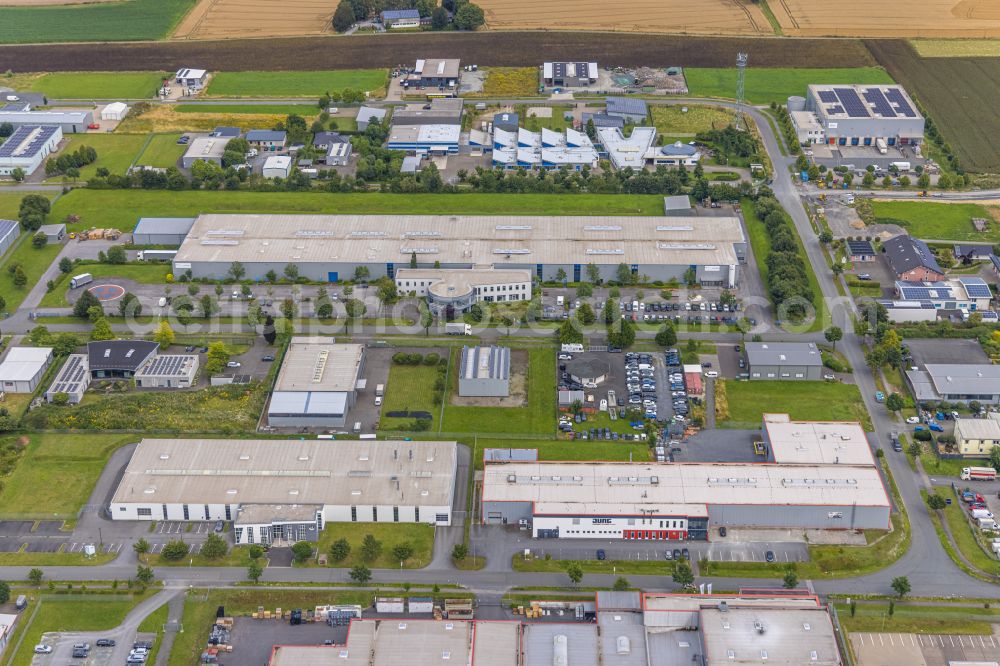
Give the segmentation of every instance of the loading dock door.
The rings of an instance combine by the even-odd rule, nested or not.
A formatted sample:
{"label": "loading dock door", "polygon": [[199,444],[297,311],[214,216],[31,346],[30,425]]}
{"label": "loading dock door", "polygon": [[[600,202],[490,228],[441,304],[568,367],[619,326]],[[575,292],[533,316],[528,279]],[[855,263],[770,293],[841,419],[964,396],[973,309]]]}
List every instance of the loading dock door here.
{"label": "loading dock door", "polygon": [[493,524],[495,525],[503,523],[503,518],[501,513],[497,512],[490,512],[487,516],[486,524]]}
{"label": "loading dock door", "polygon": [[328,282],[334,283],[339,281],[339,272],[333,271],[329,272],[328,273]]}

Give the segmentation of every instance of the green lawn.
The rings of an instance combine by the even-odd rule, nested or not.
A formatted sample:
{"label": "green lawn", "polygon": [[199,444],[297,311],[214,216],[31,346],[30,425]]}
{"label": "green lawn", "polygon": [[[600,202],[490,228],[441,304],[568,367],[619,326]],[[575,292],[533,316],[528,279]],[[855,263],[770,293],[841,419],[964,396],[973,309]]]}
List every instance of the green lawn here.
{"label": "green lawn", "polygon": [[[130,134],[72,134],[68,144],[62,149],[61,154],[68,153],[75,151],[81,146],[88,146],[94,148],[97,152],[97,161],[81,168],[79,180],[84,181],[95,175],[98,168],[102,167],[106,168],[113,174],[124,175],[139,153],[146,141],[146,135]],[[64,176],[53,176],[50,180],[61,181]]]}
{"label": "green lawn", "polygon": [[10,475],[3,478],[0,493],[0,517],[7,519],[73,519],[86,502],[110,455],[121,446],[131,441],[138,441],[138,436],[97,434],[91,435],[32,434],[23,436],[27,441],[27,446],[21,458]]}
{"label": "green lawn", "polygon": [[[554,432],[556,403],[555,349],[551,347],[528,349],[527,404],[519,408],[454,406],[447,397],[442,432],[466,432],[496,434],[503,433],[545,435]],[[461,351],[456,349],[452,353],[450,390],[458,390],[456,373],[459,366]]]}
{"label": "green lawn", "polygon": [[11,666],[28,666],[33,663],[33,647],[41,642],[42,636],[45,632],[66,631],[96,631],[112,629],[119,625],[131,609],[142,600],[142,596],[130,596],[124,594],[107,597],[97,595],[65,596],[45,595],[31,625],[25,630],[24,637],[19,649],[10,662]]}
{"label": "green lawn", "polygon": [[976,540],[973,527],[966,518],[963,503],[948,491],[943,489],[940,494],[946,497],[952,497],[952,503],[943,510],[950,531],[958,548],[975,567],[991,575],[1000,576],[1000,560],[985,551]]}
{"label": "green lawn", "polygon": [[141,216],[194,216],[203,213],[377,214],[409,213],[414,214],[496,214],[498,210],[510,215],[662,215],[663,197],[654,195],[528,194],[419,194],[267,192],[201,191],[107,190],[75,189],[55,202],[50,219],[59,220],[70,214],[81,215],[81,223],[69,226],[72,231],[94,226],[131,231]]}
{"label": "green lawn", "polygon": [[185,630],[177,635],[167,666],[190,666],[197,663],[206,643],[208,627],[215,621],[217,607],[222,605],[230,616],[247,616],[262,606],[272,611],[276,608],[313,608],[317,605],[336,604],[355,604],[364,607],[371,606],[374,595],[372,591],[351,590],[296,589],[245,588],[241,589],[197,589],[189,591],[185,601],[182,623]]}
{"label": "green lawn", "polygon": [[182,113],[213,113],[236,114],[264,114],[299,115],[304,117],[317,115],[321,110],[314,104],[197,104],[188,103],[175,105],[172,110]]}
{"label": "green lawn", "polygon": [[171,271],[171,266],[167,264],[130,263],[117,265],[109,264],[80,264],[69,274],[61,274],[56,281],[55,289],[45,294],[40,303],[40,307],[66,307],[70,304],[67,299],[68,281],[71,276],[86,272],[91,274],[95,279],[114,278],[131,280],[144,284],[166,284],[166,275]]}
{"label": "green lawn", "polygon": [[986,609],[981,606],[912,605],[896,600],[892,616],[888,612],[888,602],[858,602],[853,618],[849,604],[840,602],[834,604],[844,633],[854,632],[943,634],[990,635],[991,624],[1000,621],[1000,610],[993,608]]}
{"label": "green lawn", "polygon": [[178,132],[168,134],[157,134],[150,137],[149,142],[136,161],[137,165],[165,168],[176,166],[181,157],[185,153],[187,146],[178,144],[177,140],[180,135]]}
{"label": "green lawn", "polygon": [[[164,566],[235,567],[245,568],[250,564],[249,551],[249,546],[241,546],[237,547],[231,547],[225,556],[217,559],[209,559],[200,554],[190,555],[179,560],[171,561],[163,559],[161,554],[148,554],[143,556],[144,560],[151,566],[156,567]],[[260,564],[266,567],[266,559],[260,559]]]}
{"label": "green lawn", "polygon": [[[20,203],[26,192],[4,191],[0,190],[0,218],[17,220]],[[53,194],[42,191],[40,192],[31,192],[31,194],[40,194],[51,199]]]}
{"label": "green lawn", "polygon": [[522,126],[531,131],[538,132],[543,128],[545,128],[556,131],[562,131],[568,127],[572,127],[572,120],[566,120],[564,114],[572,110],[570,106],[557,106],[551,107],[552,111],[551,117],[539,117],[529,116],[527,112],[527,106],[523,106],[523,108],[519,107],[521,114]]}
{"label": "green lawn", "polygon": [[[933,240],[978,241],[992,243],[1000,242],[1000,227],[987,208],[979,204],[959,203],[948,204],[917,201],[888,201],[872,200],[872,208],[877,223],[893,223],[904,227],[912,235],[919,238]],[[988,230],[984,233],[976,232],[970,221],[974,218],[986,218],[989,222]]]}
{"label": "green lawn", "polygon": [[269,71],[217,72],[206,90],[206,96],[229,97],[313,97],[318,98],[325,93],[349,89],[370,93],[380,97],[388,82],[388,72],[384,69],[358,69],[352,70],[300,71]]}
{"label": "green lawn", "polygon": [[645,442],[617,442],[593,441],[497,439],[477,438],[475,442],[467,442],[468,446],[475,447],[475,469],[483,469],[483,451],[487,448],[516,448],[537,449],[539,460],[548,461],[594,460],[617,461],[626,461],[631,460],[639,462],[651,460],[651,450]]}
{"label": "green lawn", "polygon": [[56,6],[20,7],[0,7],[0,43],[66,42],[85,41],[134,41],[155,40],[165,38],[194,4],[196,0],[131,0],[127,2],[117,2]]}
{"label": "green lawn", "polygon": [[[894,83],[888,73],[879,67],[834,68],[825,69],[817,68],[756,68],[751,66],[746,69],[745,92],[747,101],[753,104],[768,104],[773,101],[784,104],[791,95],[805,95],[808,84],[861,84]],[[736,68],[696,68],[686,67],[684,72],[691,97],[703,97],[736,98]]]}
{"label": "green lawn", "polygon": [[[6,303],[5,311],[12,312],[17,309],[32,287],[40,278],[59,253],[62,246],[58,244],[48,245],[40,249],[33,248],[29,234],[22,234],[14,248],[7,256],[0,273],[0,295]],[[16,263],[20,263],[28,279],[27,284],[23,287],[18,287],[14,285],[12,276],[8,269]]]}
{"label": "green lawn", "polygon": [[49,99],[131,99],[154,98],[164,78],[168,74],[164,72],[56,72],[30,78],[23,90],[44,93]]}
{"label": "green lawn", "polygon": [[[330,546],[339,539],[346,538],[351,546],[350,553],[346,559],[340,562],[329,561],[331,567],[352,567],[361,563],[372,569],[399,569],[399,560],[392,555],[392,551],[395,546],[402,543],[409,543],[413,548],[413,556],[404,562],[403,568],[412,569],[422,568],[429,564],[433,554],[434,527],[427,524],[385,522],[373,523],[326,523],[318,543],[318,553],[329,555]],[[369,533],[382,544],[382,549],[379,557],[371,561],[364,561],[361,550],[363,540]]]}
{"label": "green lawn", "polygon": [[[671,137],[693,137],[696,133],[716,129],[724,128],[733,122],[733,115],[732,111],[706,106],[691,105],[686,107],[676,106],[657,106],[651,107],[651,116],[653,124],[659,133]],[[684,113],[683,108],[688,109]]]}
{"label": "green lawn", "polygon": [[854,385],[836,382],[814,381],[739,381],[725,380],[730,416],[721,426],[732,428],[760,428],[763,413],[789,413],[794,420],[843,421],[860,421],[867,431],[872,428],[870,419],[862,401],[858,388]]}
{"label": "green lawn", "polygon": [[[931,451],[928,442],[921,442],[922,446],[922,452],[919,458],[924,469],[929,476],[944,476],[953,477],[957,483],[962,469],[976,463],[969,460],[960,458],[956,459],[941,459]],[[985,460],[980,464],[987,464]]]}
{"label": "green lawn", "polygon": [[390,369],[389,377],[383,402],[380,420],[380,430],[405,429],[415,420],[411,417],[403,418],[389,417],[385,415],[391,411],[425,411],[432,415],[431,431],[437,431],[440,409],[433,402],[432,388],[438,375],[437,366],[427,366],[423,365],[413,366],[393,364]]}

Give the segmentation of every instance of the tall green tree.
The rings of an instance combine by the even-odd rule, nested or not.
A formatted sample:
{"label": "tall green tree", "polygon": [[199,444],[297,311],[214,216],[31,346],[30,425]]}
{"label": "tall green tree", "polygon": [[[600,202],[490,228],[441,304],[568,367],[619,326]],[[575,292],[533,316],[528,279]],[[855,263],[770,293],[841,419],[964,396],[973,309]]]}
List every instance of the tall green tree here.
{"label": "tall green tree", "polygon": [[843,332],[841,328],[836,326],[831,326],[824,331],[824,336],[826,340],[832,344],[835,351],[836,343],[843,338]]}

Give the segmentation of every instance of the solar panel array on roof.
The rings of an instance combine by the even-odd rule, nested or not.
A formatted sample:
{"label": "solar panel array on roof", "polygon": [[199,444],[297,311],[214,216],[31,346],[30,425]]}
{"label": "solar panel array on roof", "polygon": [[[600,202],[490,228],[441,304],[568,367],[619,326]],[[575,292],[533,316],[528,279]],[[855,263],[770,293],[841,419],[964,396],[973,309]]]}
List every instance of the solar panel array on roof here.
{"label": "solar panel array on roof", "polygon": [[190,366],[191,357],[183,355],[163,355],[155,357],[142,373],[145,375],[172,376],[182,376],[186,375]]}
{"label": "solar panel array on roof", "polygon": [[821,90],[817,93],[822,103],[836,103],[838,100],[837,96],[835,92],[831,90]]}
{"label": "solar panel array on roof", "polygon": [[85,356],[75,354],[70,356],[64,366],[60,371],[55,381],[49,389],[49,393],[64,393],[71,394],[80,391],[80,384],[85,381],[88,372],[83,363]]}
{"label": "solar panel array on roof", "polygon": [[836,88],[834,90],[849,117],[856,118],[871,117],[867,108],[855,90],[850,88]]}
{"label": "solar panel array on roof", "polygon": [[863,93],[866,100],[873,105],[875,112],[879,115],[886,118],[893,118],[897,115],[894,110],[885,97],[881,89],[877,88],[867,88]]}
{"label": "solar panel array on roof", "polygon": [[874,249],[870,241],[862,240],[848,240],[847,243],[849,251],[852,255],[870,255],[874,254]]}
{"label": "solar panel array on roof", "polygon": [[35,155],[52,137],[58,129],[56,126],[35,126],[25,125],[17,128],[13,134],[0,147],[0,157],[29,157]]}
{"label": "solar panel array on roof", "polygon": [[897,88],[890,88],[886,90],[885,95],[888,100],[896,105],[896,110],[898,113],[907,117],[916,117],[916,113],[906,99],[901,90]]}
{"label": "solar panel array on roof", "polygon": [[830,114],[835,114],[839,115],[844,113],[844,107],[838,104],[828,107],[827,112]]}
{"label": "solar panel array on roof", "polygon": [[992,294],[988,285],[982,280],[978,278],[960,278],[960,281],[965,289],[970,298],[991,298]]}
{"label": "solar panel array on roof", "polygon": [[951,290],[947,288],[934,288],[922,286],[905,286],[901,288],[902,296],[909,300],[919,300],[951,298]]}

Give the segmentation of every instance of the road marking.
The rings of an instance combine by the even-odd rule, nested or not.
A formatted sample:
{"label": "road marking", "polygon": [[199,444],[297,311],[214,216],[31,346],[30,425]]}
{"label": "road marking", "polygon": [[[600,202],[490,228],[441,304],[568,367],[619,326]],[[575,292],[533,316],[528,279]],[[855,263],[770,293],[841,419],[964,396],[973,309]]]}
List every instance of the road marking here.
{"label": "road marking", "polygon": [[881,647],[882,646],[884,646],[884,636],[881,634],[879,634],[879,639]]}
{"label": "road marking", "polygon": [[954,647],[954,636],[952,636],[950,635],[949,637],[951,644],[952,647]]}
{"label": "road marking", "polygon": [[991,647],[996,647],[996,645],[992,636],[990,636]]}
{"label": "road marking", "polygon": [[985,648],[985,641],[984,641],[982,636],[979,636],[979,639],[981,643],[981,647]]}
{"label": "road marking", "polygon": [[890,642],[893,647],[894,645],[894,638],[892,634],[889,634]]}

